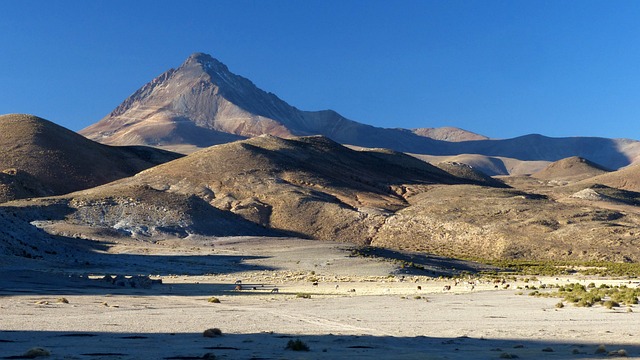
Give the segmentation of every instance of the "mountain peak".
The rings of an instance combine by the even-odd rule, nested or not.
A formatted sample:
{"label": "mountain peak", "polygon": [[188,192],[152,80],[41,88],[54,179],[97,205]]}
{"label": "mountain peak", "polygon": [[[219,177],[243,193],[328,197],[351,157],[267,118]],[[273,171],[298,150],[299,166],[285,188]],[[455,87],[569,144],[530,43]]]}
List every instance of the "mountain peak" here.
{"label": "mountain peak", "polygon": [[221,72],[229,73],[228,67],[220,61],[208,54],[199,52],[197,52],[190,55],[183,64],[182,66],[187,66],[193,64],[197,64],[202,65],[203,69],[208,72],[207,70],[214,70],[216,73]]}

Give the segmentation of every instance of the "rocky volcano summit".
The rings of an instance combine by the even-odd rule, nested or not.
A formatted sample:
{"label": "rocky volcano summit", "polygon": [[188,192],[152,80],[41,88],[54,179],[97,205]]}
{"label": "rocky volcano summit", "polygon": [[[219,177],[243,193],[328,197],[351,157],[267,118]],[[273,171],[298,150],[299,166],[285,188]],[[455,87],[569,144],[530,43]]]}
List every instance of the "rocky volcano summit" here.
{"label": "rocky volcano summit", "polygon": [[331,111],[305,112],[291,106],[273,94],[257,88],[250,80],[234,74],[223,64],[209,55],[195,52],[178,69],[171,69],[138,90],[101,121],[81,131],[86,137],[108,144],[139,144],[162,145],[190,144],[201,147],[267,134],[282,137],[323,134],[343,142],[351,142],[350,134],[360,133],[363,128],[373,128],[346,119]]}

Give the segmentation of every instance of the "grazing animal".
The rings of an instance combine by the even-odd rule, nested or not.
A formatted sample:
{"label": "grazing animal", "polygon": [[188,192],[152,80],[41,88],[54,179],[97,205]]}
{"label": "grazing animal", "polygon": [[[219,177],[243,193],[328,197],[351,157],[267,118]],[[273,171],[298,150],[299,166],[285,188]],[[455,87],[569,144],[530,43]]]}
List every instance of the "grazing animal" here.
{"label": "grazing animal", "polygon": [[234,289],[234,291],[241,291],[243,289],[242,286],[243,285],[236,285]]}
{"label": "grazing animal", "polygon": [[355,293],[357,291],[355,289],[351,289],[347,292],[351,292]]}
{"label": "grazing animal", "polygon": [[279,289],[277,288],[273,288],[271,291],[271,293],[279,293]]}
{"label": "grazing animal", "polygon": [[451,289],[451,285],[446,285],[443,287],[443,291],[450,291]]}
{"label": "grazing animal", "polygon": [[337,283],[335,286],[335,289],[338,289],[339,287],[339,286]]}

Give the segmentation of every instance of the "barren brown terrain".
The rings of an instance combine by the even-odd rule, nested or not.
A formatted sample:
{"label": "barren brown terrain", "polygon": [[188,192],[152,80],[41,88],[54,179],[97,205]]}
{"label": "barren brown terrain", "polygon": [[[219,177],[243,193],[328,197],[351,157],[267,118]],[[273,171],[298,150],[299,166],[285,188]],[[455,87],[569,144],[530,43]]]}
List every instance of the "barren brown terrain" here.
{"label": "barren brown terrain", "polygon": [[[544,172],[546,179],[527,177],[503,178],[513,189],[460,163],[441,163],[437,167],[401,153],[383,150],[351,150],[323,137],[309,137],[282,139],[270,136],[256,138],[209,148],[107,185],[57,197],[12,202],[6,205],[29,214],[28,221],[54,235],[89,238],[100,232],[125,237],[154,238],[200,236],[291,236],[429,253],[447,256],[488,260],[511,259],[557,261],[594,261],[637,262],[640,258],[637,236],[640,218],[637,208],[639,193],[589,184],[567,179],[581,179],[595,167],[581,166],[582,161],[571,159],[550,165]],[[562,166],[574,162],[580,166]]]}

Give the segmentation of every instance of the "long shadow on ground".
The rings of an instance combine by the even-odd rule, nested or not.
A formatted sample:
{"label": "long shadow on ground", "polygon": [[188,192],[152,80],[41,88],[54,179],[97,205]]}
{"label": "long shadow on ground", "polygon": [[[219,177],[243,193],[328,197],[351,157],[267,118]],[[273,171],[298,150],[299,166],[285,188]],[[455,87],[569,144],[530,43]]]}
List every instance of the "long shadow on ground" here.
{"label": "long shadow on ground", "polygon": [[[635,357],[640,356],[640,345],[616,344],[606,344],[600,351],[598,344],[575,342],[471,338],[467,337],[448,338],[419,336],[413,337],[334,335],[295,335],[275,333],[223,334],[214,338],[204,337],[202,333],[170,333],[171,324],[167,324],[167,332],[149,333],[31,331],[0,331],[0,359],[19,359],[29,348],[42,347],[49,351],[53,358],[94,359],[246,359],[372,359],[491,359],[508,358],[531,359],[594,359],[621,356]],[[308,346],[309,351],[297,351],[286,349],[289,342],[297,340]]]}
{"label": "long shadow on ground", "polygon": [[[47,294],[73,294],[98,295],[111,294],[178,295],[213,295],[226,293],[234,290],[235,284],[208,284],[192,283],[170,284],[156,282],[145,288],[140,286],[132,287],[128,281],[123,287],[103,277],[107,276],[112,277],[118,276],[128,278],[139,276],[155,278],[166,278],[172,276],[193,276],[213,274],[230,274],[247,271],[273,271],[277,268],[246,263],[245,261],[264,258],[259,256],[211,255],[149,255],[127,254],[92,254],[90,263],[86,262],[74,263],[64,266],[42,266],[34,271],[27,268],[5,269],[0,268],[0,295]],[[265,284],[251,285],[257,287]],[[35,260],[25,259],[25,261],[37,261]]]}
{"label": "long shadow on ground", "polygon": [[482,271],[499,270],[497,267],[480,263],[424,253],[414,252],[398,251],[389,249],[366,246],[368,247],[354,248],[351,256],[359,256],[382,259],[394,262],[401,266],[397,273],[409,275],[436,276],[454,276],[463,273],[476,273]]}

